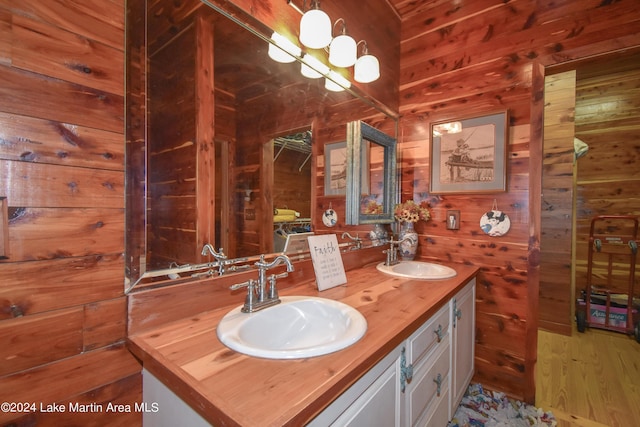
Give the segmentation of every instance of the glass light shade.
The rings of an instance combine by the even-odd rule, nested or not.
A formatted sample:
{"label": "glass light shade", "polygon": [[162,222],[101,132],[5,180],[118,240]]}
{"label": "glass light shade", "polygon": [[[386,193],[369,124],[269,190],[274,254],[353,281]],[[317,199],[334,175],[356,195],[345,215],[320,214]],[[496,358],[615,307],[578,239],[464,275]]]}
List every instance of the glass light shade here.
{"label": "glass light shade", "polygon": [[344,88],[333,81],[327,78],[325,78],[325,88],[328,90],[335,92],[340,92],[345,90]]}
{"label": "glass light shade", "polygon": [[295,61],[297,56],[301,56],[301,49],[287,38],[274,31],[271,38],[273,43],[269,43],[268,52],[269,57],[275,61],[283,63],[290,63]]}
{"label": "glass light shade", "polygon": [[357,55],[357,45],[354,39],[347,35],[343,34],[334,38],[329,47],[329,62],[337,67],[349,67],[355,64]]}
{"label": "glass light shade", "polygon": [[313,79],[319,78],[323,76],[323,75],[307,65],[303,63],[301,65],[301,74],[305,77]]}
{"label": "glass light shade", "polygon": [[303,62],[301,65],[301,74],[306,77],[314,79],[319,78],[329,73],[329,68],[323,63],[319,60],[313,56],[309,54],[305,54],[303,58]]}
{"label": "glass light shade", "polygon": [[380,67],[378,59],[374,55],[365,54],[360,57],[356,62],[354,69],[354,79],[361,83],[368,83],[372,82],[376,80],[380,77]]}
{"label": "glass light shade", "polygon": [[299,38],[301,43],[310,48],[315,49],[322,49],[330,44],[332,36],[332,25],[329,16],[321,10],[317,9],[313,9],[306,12],[302,17],[300,23],[300,34]]}
{"label": "glass light shade", "polygon": [[325,88],[330,91],[339,92],[351,87],[351,82],[340,74],[332,70],[328,74],[328,78],[325,79]]}

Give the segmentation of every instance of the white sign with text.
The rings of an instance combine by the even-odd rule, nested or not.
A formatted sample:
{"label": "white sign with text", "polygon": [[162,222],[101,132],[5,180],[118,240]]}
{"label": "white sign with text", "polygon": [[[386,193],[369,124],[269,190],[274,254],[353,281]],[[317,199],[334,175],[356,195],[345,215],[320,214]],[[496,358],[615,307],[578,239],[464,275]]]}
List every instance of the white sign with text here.
{"label": "white sign with text", "polygon": [[337,237],[334,233],[329,235],[316,235],[308,237],[309,248],[315,273],[318,290],[321,291],[346,283],[347,281],[340,250],[338,244]]}

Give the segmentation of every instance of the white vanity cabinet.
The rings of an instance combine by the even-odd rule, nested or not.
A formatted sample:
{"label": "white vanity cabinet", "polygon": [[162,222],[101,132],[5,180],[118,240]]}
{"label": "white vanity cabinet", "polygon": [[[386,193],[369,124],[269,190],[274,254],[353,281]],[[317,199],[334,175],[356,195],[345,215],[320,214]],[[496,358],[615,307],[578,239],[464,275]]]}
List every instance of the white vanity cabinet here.
{"label": "white vanity cabinet", "polygon": [[[414,426],[445,427],[453,415],[474,373],[475,307],[475,279],[471,279],[462,290],[457,293],[420,327],[337,398],[310,422],[309,426],[401,427]],[[149,405],[156,405],[159,411],[144,414],[143,425],[157,427],[180,425],[203,426],[211,425],[144,368],[143,373],[143,399]],[[172,408],[168,413],[165,408]]]}
{"label": "white vanity cabinet", "polygon": [[469,283],[424,324],[315,418],[309,425],[314,426],[403,426],[445,426],[452,417],[474,373],[475,307],[475,278]]}

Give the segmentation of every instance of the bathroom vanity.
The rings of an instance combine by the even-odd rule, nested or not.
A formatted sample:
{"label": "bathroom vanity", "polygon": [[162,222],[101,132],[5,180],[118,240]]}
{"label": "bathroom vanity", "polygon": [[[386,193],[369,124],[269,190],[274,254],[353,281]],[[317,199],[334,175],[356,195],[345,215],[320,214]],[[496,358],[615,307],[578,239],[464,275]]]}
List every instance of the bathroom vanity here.
{"label": "bathroom vanity", "polygon": [[189,425],[241,425],[245,426],[324,425],[445,425],[452,416],[473,374],[475,306],[475,266],[455,265],[457,277],[430,281],[393,277],[380,273],[373,264],[347,272],[347,284],[318,293],[314,280],[281,290],[281,295],[307,295],[338,300],[359,310],[367,320],[367,332],[357,343],[337,352],[307,359],[275,360],[247,356],[228,349],[216,337],[216,326],[226,313],[242,303],[243,294],[238,294],[238,303],[144,330],[129,337],[130,349],[144,364],[144,402],[158,410],[145,413],[145,424],[156,426],[182,424],[189,419]]}

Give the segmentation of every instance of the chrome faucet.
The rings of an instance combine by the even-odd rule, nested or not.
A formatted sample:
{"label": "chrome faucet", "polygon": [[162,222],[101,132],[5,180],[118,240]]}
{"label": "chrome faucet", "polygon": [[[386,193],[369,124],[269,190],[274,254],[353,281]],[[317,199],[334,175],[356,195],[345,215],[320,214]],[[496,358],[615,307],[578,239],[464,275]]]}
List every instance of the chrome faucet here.
{"label": "chrome faucet", "polygon": [[201,255],[205,256],[209,253],[217,259],[225,259],[227,258],[223,251],[223,248],[219,248],[218,252],[216,252],[212,245],[208,243],[203,246],[202,252],[201,250]]}
{"label": "chrome faucet", "polygon": [[342,236],[343,240],[346,237],[350,239],[354,242],[353,245],[354,245],[353,249],[361,249],[362,245],[362,239],[357,234],[355,237],[351,236],[348,232],[343,232]]}
{"label": "chrome faucet", "polygon": [[[278,295],[276,284],[277,279],[287,277],[289,272],[295,271],[291,261],[285,254],[281,254],[268,263],[265,260],[264,255],[261,255],[259,261],[254,264],[258,267],[258,280],[251,279],[245,282],[233,285],[229,289],[236,290],[244,287],[248,288],[247,295],[244,306],[240,310],[245,313],[251,313],[280,303],[280,299]],[[287,272],[271,275],[267,278],[266,271],[282,263],[286,264]],[[267,290],[267,280],[270,285]]]}
{"label": "chrome faucet", "polygon": [[212,255],[216,260],[216,262],[212,264],[212,267],[217,266],[218,268],[218,275],[220,276],[224,275],[227,257],[223,252],[223,248],[219,248],[217,253],[211,244],[208,243],[204,245],[200,255],[206,256],[208,254]]}
{"label": "chrome faucet", "polygon": [[390,248],[385,250],[382,252],[387,254],[386,259],[385,266],[392,266],[398,264],[398,260],[397,256],[398,246],[403,242],[412,239],[408,236],[400,240],[396,241],[392,239],[389,240]]}

